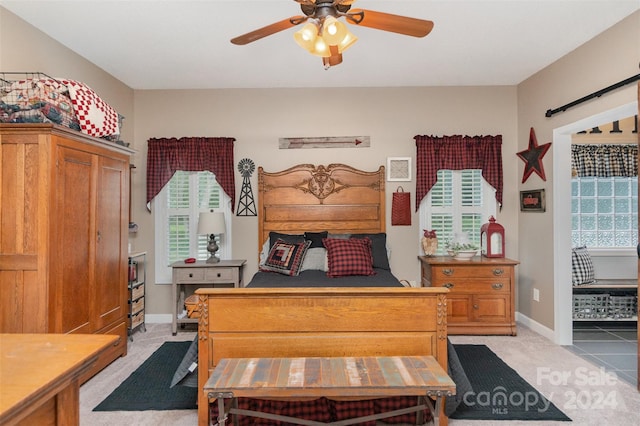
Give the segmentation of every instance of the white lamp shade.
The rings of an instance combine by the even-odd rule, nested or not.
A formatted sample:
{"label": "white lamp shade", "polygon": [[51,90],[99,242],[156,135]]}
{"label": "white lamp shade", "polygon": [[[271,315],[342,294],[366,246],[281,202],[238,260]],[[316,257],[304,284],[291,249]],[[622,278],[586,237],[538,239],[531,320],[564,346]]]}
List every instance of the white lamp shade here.
{"label": "white lamp shade", "polygon": [[224,213],[218,212],[201,212],[199,215],[198,227],[197,234],[204,234],[208,235],[213,234],[219,235],[220,234],[224,234],[226,229],[225,224]]}

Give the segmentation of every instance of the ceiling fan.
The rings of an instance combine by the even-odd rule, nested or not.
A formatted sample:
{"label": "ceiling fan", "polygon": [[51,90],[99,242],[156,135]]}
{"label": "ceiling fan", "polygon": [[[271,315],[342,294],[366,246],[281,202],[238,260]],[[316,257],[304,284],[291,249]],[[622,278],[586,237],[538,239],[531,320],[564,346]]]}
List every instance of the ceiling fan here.
{"label": "ceiling fan", "polygon": [[350,9],[355,0],[293,0],[299,4],[304,16],[296,15],[231,39],[231,43],[238,45],[244,45],[292,27],[306,23],[301,29],[294,34],[294,40],[311,54],[322,57],[325,68],[342,63],[342,52],[358,40],[338,18],[343,18],[350,24],[416,37],[424,37],[430,33],[434,25],[432,21],[362,9]]}

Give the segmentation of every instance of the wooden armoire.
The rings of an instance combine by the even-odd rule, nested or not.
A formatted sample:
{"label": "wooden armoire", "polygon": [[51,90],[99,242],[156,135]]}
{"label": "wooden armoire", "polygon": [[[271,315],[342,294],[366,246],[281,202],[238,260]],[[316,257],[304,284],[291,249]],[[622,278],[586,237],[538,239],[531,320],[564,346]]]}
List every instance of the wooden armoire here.
{"label": "wooden armoire", "polygon": [[83,382],[118,357],[127,354],[127,254],[129,210],[130,149],[62,127],[48,124],[0,124],[0,333],[100,333],[120,335],[118,343],[98,359],[94,367],[82,378]]}

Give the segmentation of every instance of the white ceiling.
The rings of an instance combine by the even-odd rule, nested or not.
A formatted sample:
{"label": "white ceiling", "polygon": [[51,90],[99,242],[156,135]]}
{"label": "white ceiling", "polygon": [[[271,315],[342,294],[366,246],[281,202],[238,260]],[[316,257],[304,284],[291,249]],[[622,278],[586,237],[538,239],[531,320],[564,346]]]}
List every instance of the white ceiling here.
{"label": "white ceiling", "polygon": [[[328,70],[324,69],[320,58],[310,55],[294,42],[292,28],[243,46],[232,45],[231,38],[295,15],[302,15],[299,5],[292,0],[111,0],[107,1],[91,0],[0,0],[1,5],[134,89],[246,88],[514,85],[519,83],[639,9],[640,0],[357,0],[354,7],[432,20],[436,26],[426,38],[417,38],[361,27],[349,26],[359,41],[344,53],[344,62]],[[640,18],[637,32],[640,39]]]}

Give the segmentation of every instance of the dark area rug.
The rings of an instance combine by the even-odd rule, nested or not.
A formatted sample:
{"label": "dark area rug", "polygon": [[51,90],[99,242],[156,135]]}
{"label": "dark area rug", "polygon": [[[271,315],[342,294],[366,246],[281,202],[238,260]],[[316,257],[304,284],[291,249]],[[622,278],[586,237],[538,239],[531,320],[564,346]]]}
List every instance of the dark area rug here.
{"label": "dark area rug", "polygon": [[481,420],[537,420],[572,421],[568,417],[520,376],[485,345],[459,345],[454,345],[461,363],[474,391],[465,394],[462,402],[450,417],[454,419]]}
{"label": "dark area rug", "polygon": [[92,411],[129,411],[162,410],[197,409],[197,387],[179,386],[170,387],[175,372],[192,342],[187,340],[186,342],[166,342],[158,349],[135,371],[103,401]]}

